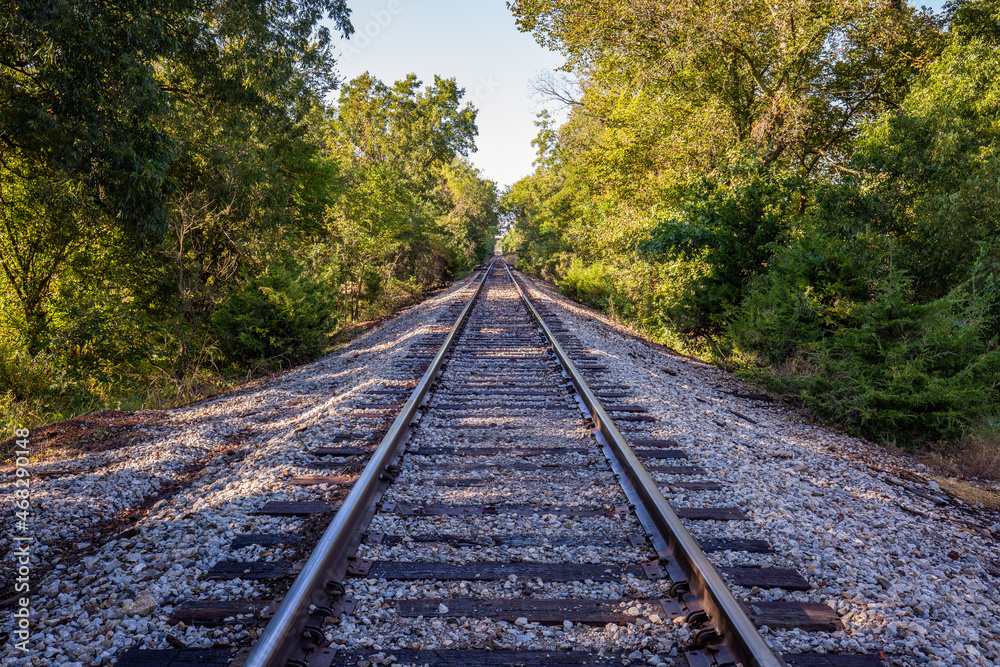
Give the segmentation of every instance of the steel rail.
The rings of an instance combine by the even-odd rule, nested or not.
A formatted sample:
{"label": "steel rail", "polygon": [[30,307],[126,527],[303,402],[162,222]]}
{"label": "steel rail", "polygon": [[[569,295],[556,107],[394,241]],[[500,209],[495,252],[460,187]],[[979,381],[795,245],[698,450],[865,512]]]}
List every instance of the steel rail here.
{"label": "steel rail", "polygon": [[474,293],[459,316],[446,339],[357,480],[250,653],[243,662],[243,667],[283,667],[287,664],[307,664],[297,657],[304,654],[302,647],[308,640],[302,637],[308,623],[310,607],[326,607],[335,596],[328,591],[328,582],[343,576],[348,559],[355,552],[357,535],[370,517],[379,493],[386,486],[385,473],[398,456],[416,415],[434,381],[440,372],[446,356],[494,267],[494,261],[485,271]]}
{"label": "steel rail", "polygon": [[504,266],[522,299],[550,343],[555,354],[591,415],[598,431],[610,447],[658,531],[687,577],[692,590],[697,594],[716,630],[733,653],[746,667],[787,667],[786,662],[768,646],[715,567],[666,500],[614,422],[573,363],[514,276],[505,261]]}

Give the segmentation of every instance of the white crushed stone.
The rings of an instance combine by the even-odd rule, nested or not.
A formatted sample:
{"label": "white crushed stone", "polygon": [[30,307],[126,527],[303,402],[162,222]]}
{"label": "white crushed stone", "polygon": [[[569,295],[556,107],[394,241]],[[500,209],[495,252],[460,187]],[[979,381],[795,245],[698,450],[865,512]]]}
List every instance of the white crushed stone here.
{"label": "white crushed stone", "polygon": [[[591,310],[567,300],[540,281],[527,280],[533,298],[550,308],[580,342],[612,370],[608,377],[629,387],[630,402],[643,405],[660,421],[650,426],[628,425],[627,431],[648,434],[640,437],[674,438],[688,450],[690,464],[703,466],[724,490],[664,493],[673,505],[735,504],[753,519],[747,522],[686,521],[695,537],[767,539],[776,550],[774,555],[716,552],[708,555],[718,565],[755,564],[795,568],[814,585],[810,592],[734,588],[736,595],[761,600],[783,599],[827,603],[838,612],[847,629],[832,633],[770,630],[762,634],[781,652],[882,652],[888,665],[947,667],[994,667],[1000,664],[1000,549],[1000,516],[951,502],[943,504],[904,490],[908,486],[933,497],[941,495],[929,477],[925,485],[901,482],[891,471],[921,469],[869,442],[800,421],[790,409],[727,395],[724,391],[752,392],[726,372],[638,339],[630,330]],[[656,475],[665,489],[676,476]],[[736,411],[759,422],[753,425],[730,411]]]}
{"label": "white crushed stone", "polygon": [[[414,377],[403,358],[424,334],[441,330],[435,319],[446,316],[446,306],[468,297],[467,280],[386,321],[338,351],[254,386],[167,413],[167,419],[138,432],[135,442],[123,448],[78,456],[72,460],[30,465],[33,474],[65,470],[65,474],[31,477],[32,534],[36,541],[35,571],[52,568],[42,581],[33,581],[32,653],[25,657],[7,641],[0,648],[2,664],[51,665],[110,665],[129,647],[169,648],[168,635],[192,648],[251,641],[257,631],[237,621],[216,627],[174,625],[167,616],[178,604],[189,599],[255,599],[274,595],[265,582],[203,580],[204,573],[220,560],[281,560],[297,553],[285,547],[230,549],[230,541],[239,533],[296,532],[302,520],[250,515],[268,500],[323,500],[333,492],[329,487],[293,487],[286,480],[306,470],[311,461],[303,447],[325,445],[333,433],[370,432],[379,425],[376,421],[355,422],[347,418],[356,402],[378,402],[385,397],[362,396],[367,388],[397,385]],[[93,528],[125,512],[158,493],[192,461],[212,459],[190,486],[157,504],[134,527],[137,535],[117,537],[89,551],[71,545],[98,541]],[[13,476],[7,469],[0,495],[12,498]],[[70,540],[68,552],[52,557],[57,542]],[[12,614],[5,614],[0,632],[12,632]],[[9,534],[0,535],[0,549],[9,550]],[[229,459],[220,452],[236,452]]]}
{"label": "white crushed stone", "polygon": [[[652,425],[629,424],[627,431],[676,439],[707,476],[654,475],[674,505],[735,505],[752,517],[748,522],[687,521],[695,536],[768,539],[776,554],[709,553],[715,564],[794,567],[814,585],[810,592],[735,589],[750,600],[800,600],[831,604],[848,627],[839,632],[762,631],[780,652],[883,651],[887,666],[983,667],[1000,665],[1000,582],[997,577],[1000,518],[935,498],[946,497],[936,485],[900,481],[898,470],[923,471],[865,441],[798,421],[790,411],[721,393],[745,389],[726,372],[636,340],[623,328],[535,283],[531,289],[611,371],[604,377],[630,386],[628,402],[644,405],[661,421]],[[336,486],[290,487],[287,479],[347,464],[333,459],[318,468],[304,450],[329,443],[333,434],[374,431],[378,421],[352,419],[357,402],[380,402],[363,390],[413,379],[401,361],[422,334],[442,328],[435,322],[463,286],[457,286],[386,322],[338,352],[242,391],[171,412],[126,448],[33,466],[34,472],[67,471],[31,481],[37,565],[53,569],[35,588],[31,665],[110,665],[128,647],[168,648],[167,636],[192,647],[251,642],[257,631],[238,620],[213,628],[170,623],[166,615],[184,599],[264,599],[274,594],[265,582],[202,581],[205,572],[220,559],[277,560],[297,557],[295,548],[251,546],[233,551],[228,545],[238,533],[296,532],[302,520],[249,515],[267,500],[334,499],[342,490]],[[385,604],[386,599],[524,595],[518,582],[392,582],[358,579],[351,581],[361,612],[328,629],[328,637],[363,648],[520,648],[622,650],[656,664],[690,634],[651,605],[639,604],[640,623],[594,627],[567,622],[556,626],[457,618],[398,619]],[[408,453],[403,474],[391,491],[401,501],[521,503],[534,478],[550,482],[546,504],[616,505],[622,502],[600,454],[573,455],[582,472],[419,470],[431,458]],[[589,532],[619,538],[643,532],[633,517],[407,517],[380,513],[370,530],[397,534],[526,535],[543,524],[548,536],[572,538]],[[531,445],[593,447],[585,427],[518,403],[515,410],[487,417],[455,412],[445,420],[483,428],[469,433],[418,430],[417,446],[470,446],[526,442],[525,428],[543,418],[547,427],[531,430]],[[638,563],[647,552],[644,547],[490,546],[475,551],[480,559]],[[207,465],[189,487],[158,504],[134,526],[138,533],[95,546],[94,528],[159,493],[192,462],[204,459]],[[594,597],[612,600],[666,596],[659,583],[630,577],[624,584],[530,582],[532,595]],[[471,550],[435,544],[362,545],[360,556],[377,559],[462,561]],[[680,480],[719,481],[722,491],[671,490],[670,482]],[[419,486],[451,477],[489,481],[484,487]],[[457,402],[446,381],[436,390],[434,401]],[[8,642],[0,650],[4,664],[16,664],[20,657]],[[13,476],[6,475],[1,493],[10,498]],[[54,555],[63,540],[71,546],[65,554]],[[1,535],[0,547],[10,550],[9,535]],[[757,420],[749,424],[731,409]],[[7,615],[0,632],[12,630]]]}
{"label": "white crushed stone", "polygon": [[[496,514],[464,516],[410,516],[381,512],[374,517],[368,531],[402,539],[388,544],[362,543],[358,556],[378,561],[470,563],[485,561],[547,563],[637,564],[655,557],[649,546],[630,546],[628,538],[645,534],[634,514],[615,514],[614,509],[628,503],[596,441],[589,433],[575,402],[568,396],[537,331],[533,327],[524,335],[533,341],[508,345],[504,353],[541,357],[542,365],[525,360],[514,367],[531,374],[531,389],[551,388],[552,396],[528,397],[509,394],[495,381],[508,377],[510,363],[462,355],[463,345],[480,346],[463,336],[428,404],[442,409],[428,413],[411,439],[400,478],[387,491],[382,502],[495,506]],[[347,589],[358,605],[355,614],[326,631],[327,640],[350,647],[377,650],[475,648],[538,650],[589,650],[654,664],[669,664],[687,630],[662,621],[663,609],[654,601],[668,596],[669,583],[628,574],[605,581],[557,582],[510,577],[500,581],[398,581],[351,579]],[[573,598],[618,601],[621,611],[640,616],[635,623],[596,626],[565,621],[553,627],[521,617],[512,622],[451,616],[450,599],[525,599]],[[490,333],[490,313],[511,313],[501,305],[519,302],[512,285],[493,283],[473,312],[466,331]],[[388,601],[404,599],[445,600],[436,607],[440,617],[404,617]],[[585,450],[574,454],[535,455],[517,460],[546,468],[525,470],[508,467],[513,448],[543,449],[565,447]],[[426,452],[429,447],[501,447],[505,454],[470,457]],[[498,538],[502,544],[461,548],[439,541],[415,541],[412,536],[465,537],[480,542]],[[577,516],[546,513],[547,508],[606,510],[611,516]],[[503,537],[534,536],[538,544],[516,546],[502,545]],[[468,383],[484,381],[493,386],[478,397],[468,396]],[[504,506],[536,507],[538,512],[528,516],[505,513]],[[448,470],[439,464],[473,462],[490,468]],[[463,428],[482,428],[484,432],[467,431]]]}

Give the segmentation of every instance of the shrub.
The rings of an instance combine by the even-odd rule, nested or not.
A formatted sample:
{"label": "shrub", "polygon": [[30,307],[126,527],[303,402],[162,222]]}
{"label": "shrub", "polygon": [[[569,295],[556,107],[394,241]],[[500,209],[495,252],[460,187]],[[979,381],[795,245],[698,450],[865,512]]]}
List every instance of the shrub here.
{"label": "shrub", "polygon": [[565,273],[565,277],[558,281],[559,288],[570,298],[595,309],[602,310],[607,308],[611,294],[611,280],[605,267],[599,263],[587,264],[575,257]]}
{"label": "shrub", "polygon": [[886,438],[895,433],[901,441],[956,439],[987,411],[996,409],[996,390],[1000,375],[1000,351],[985,335],[988,330],[985,314],[986,300],[962,286],[925,305],[907,304],[901,290],[892,291],[889,285],[876,298],[860,307],[858,326],[841,329],[821,347],[824,372],[817,380],[814,403],[830,412],[831,416],[846,415],[864,430]]}
{"label": "shrub", "polygon": [[669,211],[661,222],[639,246],[640,252],[648,258],[666,263],[682,261],[702,264],[702,269],[690,272],[697,277],[686,288],[672,315],[676,329],[681,334],[697,337],[723,332],[743,300],[750,281],[765,271],[775,250],[785,242],[799,206],[798,188],[802,185],[798,179],[781,176],[753,163],[729,166],[717,177],[703,179],[691,185],[683,202],[675,210]]}
{"label": "shrub", "polygon": [[19,401],[34,397],[47,391],[52,383],[51,369],[45,362],[45,358],[41,355],[31,356],[26,349],[13,340],[4,336],[0,336],[0,385],[3,389],[4,394],[14,401]]}
{"label": "shrub", "polygon": [[[849,256],[850,248],[821,256],[808,252],[810,246],[802,243],[788,253],[769,276],[757,284],[733,333],[742,351],[773,367],[757,373],[778,389],[794,395],[819,414],[864,434],[909,444],[919,441],[956,439],[983,418],[997,411],[997,388],[1000,383],[1000,351],[990,333],[989,306],[995,297],[992,289],[973,289],[970,282],[954,288],[945,296],[925,304],[912,303],[908,279],[899,269],[885,268],[877,281],[869,274],[871,298],[864,298],[866,286],[856,281],[839,282],[859,269]],[[809,267],[832,266],[836,271],[808,271]]]}
{"label": "shrub", "polygon": [[809,348],[840,328],[855,326],[857,305],[870,301],[886,275],[886,259],[891,251],[889,240],[875,236],[860,235],[849,240],[830,238],[813,229],[797,240],[795,244],[776,253],[769,272],[752,280],[749,292],[729,330],[737,347],[762,361],[779,364],[803,349]]}
{"label": "shrub", "polygon": [[68,377],[65,368],[60,366],[58,358],[45,352],[32,355],[20,341],[0,331],[0,441],[11,435],[16,427],[32,428],[40,424],[60,418],[77,407],[90,406],[93,397],[77,382]]}
{"label": "shrub", "polygon": [[328,334],[334,322],[334,302],[332,290],[300,266],[289,261],[283,264],[276,264],[265,274],[251,279],[225,299],[214,316],[213,323],[220,340],[220,346],[229,363],[251,369],[258,366],[275,367],[303,362],[320,354],[325,346]]}

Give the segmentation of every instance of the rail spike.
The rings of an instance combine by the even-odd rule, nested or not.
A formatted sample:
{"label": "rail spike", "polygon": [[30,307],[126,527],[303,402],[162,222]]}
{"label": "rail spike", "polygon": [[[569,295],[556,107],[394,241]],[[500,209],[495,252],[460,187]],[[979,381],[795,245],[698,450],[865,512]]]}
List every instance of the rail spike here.
{"label": "rail spike", "polygon": [[647,530],[666,545],[686,575],[690,589],[696,593],[708,616],[714,622],[713,633],[722,638],[740,662],[747,667],[787,667],[787,663],[768,646],[743,608],[712,563],[669,504],[605,409],[587,383],[510,269],[504,261],[504,266],[522,299],[551,345],[552,349],[596,425],[595,434],[613,453],[614,461],[625,473],[621,483],[628,496],[638,498],[641,520],[644,514],[651,523]]}
{"label": "rail spike", "polygon": [[347,572],[348,560],[355,550],[355,539],[367,521],[382,489],[383,475],[389,474],[387,466],[393,465],[401,453],[419,410],[442,367],[446,356],[458,335],[485,283],[493,271],[493,263],[483,273],[473,294],[464,307],[439,350],[388,430],[286,595],[243,664],[244,667],[273,667],[278,664],[293,667],[308,667],[303,660],[309,654],[302,642],[318,644],[323,642],[322,630],[310,625],[309,607],[323,605],[317,598],[323,590],[330,597],[343,596],[345,590],[339,579]]}

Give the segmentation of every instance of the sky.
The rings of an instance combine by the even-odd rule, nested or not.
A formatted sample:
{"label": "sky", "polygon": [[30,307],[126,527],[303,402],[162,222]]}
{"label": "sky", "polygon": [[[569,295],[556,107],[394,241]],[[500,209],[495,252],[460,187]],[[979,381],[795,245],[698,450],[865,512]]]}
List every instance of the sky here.
{"label": "sky", "polygon": [[[504,0],[348,0],[356,33],[346,41],[337,32],[338,71],[346,81],[367,71],[389,84],[413,72],[425,83],[433,82],[434,74],[455,78],[466,91],[466,99],[479,109],[477,151],[469,157],[484,175],[504,187],[531,173],[535,152],[531,142],[538,132],[533,123],[539,110],[551,105],[531,92],[531,82],[541,74],[558,68],[563,62],[562,57],[539,46],[530,35],[519,32]],[[940,10],[945,0],[910,0],[910,4]]]}
{"label": "sky", "polygon": [[355,33],[350,40],[343,40],[337,33],[338,71],[346,81],[367,71],[389,84],[413,72],[425,83],[432,83],[435,74],[455,78],[466,91],[465,101],[470,101],[479,109],[477,151],[469,157],[486,177],[503,187],[531,173],[535,152],[530,143],[537,133],[534,123],[538,111],[545,107],[544,101],[531,96],[530,84],[540,73],[553,70],[563,63],[562,57],[539,46],[531,35],[518,32],[512,15],[502,0],[349,0]]}

